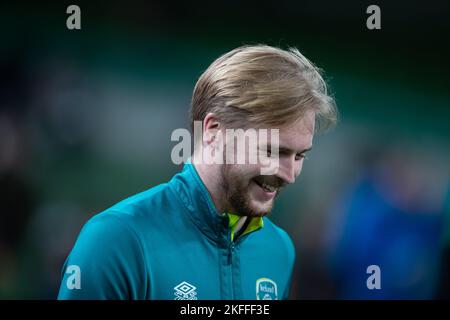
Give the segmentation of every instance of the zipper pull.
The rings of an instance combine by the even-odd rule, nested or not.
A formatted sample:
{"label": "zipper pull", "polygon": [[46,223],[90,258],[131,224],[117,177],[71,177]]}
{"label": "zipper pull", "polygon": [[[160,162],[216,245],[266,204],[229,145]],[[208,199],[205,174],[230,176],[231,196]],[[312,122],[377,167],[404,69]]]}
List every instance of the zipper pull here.
{"label": "zipper pull", "polygon": [[228,264],[231,265],[232,263],[232,258],[234,247],[234,242],[231,242],[230,247],[229,245],[228,260]]}

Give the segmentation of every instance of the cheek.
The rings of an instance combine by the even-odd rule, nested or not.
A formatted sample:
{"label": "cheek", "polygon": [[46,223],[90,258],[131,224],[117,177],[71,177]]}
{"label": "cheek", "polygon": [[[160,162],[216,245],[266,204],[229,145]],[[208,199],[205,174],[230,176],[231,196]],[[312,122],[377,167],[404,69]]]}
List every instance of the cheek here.
{"label": "cheek", "polygon": [[250,179],[259,175],[260,175],[260,166],[258,165],[252,165],[246,164],[248,165],[239,165],[236,171],[236,177],[242,179]]}

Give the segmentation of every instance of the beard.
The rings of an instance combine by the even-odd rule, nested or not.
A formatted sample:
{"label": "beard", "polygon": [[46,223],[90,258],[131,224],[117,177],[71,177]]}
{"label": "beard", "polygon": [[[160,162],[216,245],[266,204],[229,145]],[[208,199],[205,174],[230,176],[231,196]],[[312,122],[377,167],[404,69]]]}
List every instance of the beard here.
{"label": "beard", "polygon": [[[283,180],[275,176],[265,176],[257,175],[247,179],[242,173],[232,170],[232,165],[224,164],[221,169],[221,183],[224,196],[227,202],[226,212],[241,216],[256,217],[262,217],[267,215],[273,208],[274,202],[284,184]],[[264,182],[277,187],[276,195],[274,199],[270,200],[267,204],[260,206],[253,204],[250,194],[250,185],[257,182],[259,183]]]}

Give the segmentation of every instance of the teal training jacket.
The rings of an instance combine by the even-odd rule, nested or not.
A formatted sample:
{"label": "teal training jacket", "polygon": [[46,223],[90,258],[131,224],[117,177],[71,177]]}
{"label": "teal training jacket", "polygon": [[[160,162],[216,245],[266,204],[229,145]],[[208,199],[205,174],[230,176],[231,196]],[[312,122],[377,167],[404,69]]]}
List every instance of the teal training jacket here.
{"label": "teal training jacket", "polygon": [[167,300],[242,299],[259,300],[284,299],[288,297],[295,256],[294,246],[287,233],[275,225],[267,218],[253,218],[240,236],[234,237],[234,227],[238,217],[231,214],[218,214],[209,193],[192,164],[187,162],[181,172],[175,175],[168,183],[162,184],[124,200],[90,219],[83,227],[74,246],[63,267],[61,284],[58,299],[163,299]]}

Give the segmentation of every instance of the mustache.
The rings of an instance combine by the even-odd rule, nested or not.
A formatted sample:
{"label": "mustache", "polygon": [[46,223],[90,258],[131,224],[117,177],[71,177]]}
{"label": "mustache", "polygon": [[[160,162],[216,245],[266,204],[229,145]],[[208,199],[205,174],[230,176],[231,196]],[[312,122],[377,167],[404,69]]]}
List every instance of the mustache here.
{"label": "mustache", "polygon": [[281,188],[285,186],[287,183],[284,182],[284,180],[276,176],[273,176],[262,175],[258,176],[253,178],[253,179],[260,184],[263,183],[270,185],[277,188]]}

